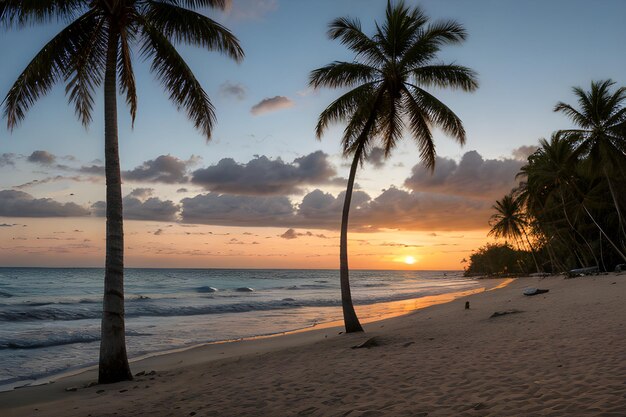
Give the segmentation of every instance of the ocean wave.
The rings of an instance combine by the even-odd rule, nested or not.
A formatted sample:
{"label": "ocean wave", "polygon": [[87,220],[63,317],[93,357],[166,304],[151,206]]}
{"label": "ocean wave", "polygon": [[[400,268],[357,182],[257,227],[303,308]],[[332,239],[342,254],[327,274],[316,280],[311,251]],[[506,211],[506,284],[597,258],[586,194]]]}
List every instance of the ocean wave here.
{"label": "ocean wave", "polygon": [[[90,343],[100,341],[100,332],[68,332],[66,333],[61,333],[45,335],[29,335],[26,337],[4,340],[0,339],[0,350],[34,349],[48,347],[58,346],[81,343]],[[126,336],[149,336],[150,334],[131,331],[126,331]]]}
{"label": "ocean wave", "polygon": [[[153,301],[159,300],[144,300],[147,302],[126,303],[126,317],[165,317],[222,314],[289,309],[305,307],[331,307],[340,305],[340,299],[330,299],[280,299],[265,301],[258,301],[238,302],[196,306],[175,306]],[[99,305],[76,305],[69,308],[61,308],[57,306],[46,306],[35,308],[17,308],[13,306],[0,308],[0,322],[55,321],[66,321],[88,319],[97,319],[101,317],[101,310]],[[361,305],[415,298],[447,292],[445,288],[436,288],[423,289],[418,292],[411,292],[357,299],[353,300],[355,304]]]}
{"label": "ocean wave", "polygon": [[13,297],[13,294],[10,293],[5,291],[0,290],[0,297],[6,298],[10,298]]}
{"label": "ocean wave", "polygon": [[196,287],[196,292],[201,293],[211,293],[218,292],[218,289],[214,287],[208,286],[202,286],[197,288]]}

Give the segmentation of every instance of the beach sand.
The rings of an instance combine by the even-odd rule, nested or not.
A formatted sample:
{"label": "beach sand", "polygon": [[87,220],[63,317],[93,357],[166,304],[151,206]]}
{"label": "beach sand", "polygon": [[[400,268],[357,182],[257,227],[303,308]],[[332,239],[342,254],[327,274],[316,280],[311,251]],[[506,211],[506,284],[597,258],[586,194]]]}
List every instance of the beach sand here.
{"label": "beach sand", "polygon": [[[463,297],[449,303],[429,307],[404,316],[368,324],[363,334],[338,335],[339,329],[333,327],[256,340],[211,345],[147,359],[133,364],[133,372],[146,372],[131,382],[81,388],[96,376],[91,371],[43,386],[23,388],[0,394],[0,416],[299,416],[595,416],[626,416],[626,273],[567,279],[560,277],[517,279],[506,287]],[[548,293],[530,297],[521,294],[525,286],[549,289]],[[372,346],[356,349],[351,348],[373,338]],[[518,311],[491,318],[494,312]],[[466,301],[470,301],[470,310],[463,309]]]}

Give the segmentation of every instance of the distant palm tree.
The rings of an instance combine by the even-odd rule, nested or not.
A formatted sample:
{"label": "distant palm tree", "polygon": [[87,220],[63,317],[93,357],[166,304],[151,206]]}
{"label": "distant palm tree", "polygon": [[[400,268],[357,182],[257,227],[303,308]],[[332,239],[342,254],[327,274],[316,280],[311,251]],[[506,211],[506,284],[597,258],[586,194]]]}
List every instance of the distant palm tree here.
{"label": "distant palm tree", "polygon": [[610,80],[592,81],[590,91],[585,91],[579,87],[574,87],[573,91],[578,100],[579,110],[566,103],[558,102],[553,111],[564,113],[580,128],[576,129],[560,130],[559,134],[576,144],[577,152],[587,157],[592,172],[602,173],[607,181],[612,198],[617,211],[620,230],[625,233],[622,210],[615,192],[611,174],[620,171],[623,175],[626,164],[626,87],[617,88],[615,91],[611,91],[616,82]]}
{"label": "distant palm tree", "polygon": [[523,197],[516,196],[512,193],[506,195],[500,200],[496,201],[495,205],[492,207],[496,212],[491,216],[490,223],[492,227],[488,234],[498,238],[513,239],[520,248],[520,242],[525,238],[530,250],[538,273],[540,269],[535,256],[534,249],[528,237],[526,230],[529,224],[525,211]]}
{"label": "distant palm tree", "polygon": [[228,0],[0,0],[0,22],[10,27],[61,20],[71,21],[31,61],[8,92],[4,102],[4,113],[8,120],[8,126],[11,130],[24,118],[27,111],[37,99],[49,92],[55,83],[66,82],[66,93],[70,102],[74,104],[76,114],[85,126],[91,122],[95,91],[104,83],[106,210],[107,219],[105,276],[99,369],[99,382],[106,383],[133,379],[128,364],[125,341],[123,267],[123,225],[121,183],[117,123],[117,91],[124,95],[134,123],[137,106],[136,88],[131,56],[132,46],[138,47],[144,59],[151,61],[151,70],[161,82],[178,108],[184,109],[197,128],[209,139],[215,119],[214,109],[206,93],[184,60],[177,52],[174,43],[184,43],[220,52],[237,61],[243,59],[243,52],[235,36],[227,29],[209,18],[190,9],[207,7],[224,9]]}
{"label": "distant palm tree", "polygon": [[340,247],[340,278],[344,321],[347,332],[363,331],[354,310],[350,291],[347,246],[348,217],[357,167],[366,159],[376,139],[380,139],[386,156],[390,154],[407,129],[417,143],[422,161],[427,168],[434,169],[436,153],[431,128],[438,127],[461,143],[465,143],[465,131],[460,119],[445,105],[422,87],[450,88],[473,92],[478,86],[475,72],[465,66],[439,63],[436,59],[441,47],[448,44],[460,44],[466,37],[466,31],[462,25],[454,21],[442,21],[429,23],[429,19],[419,7],[408,8],[401,0],[394,5],[388,1],[384,23],[376,26],[375,36],[371,37],[362,32],[360,20],[341,17],[330,23],[328,35],[332,40],[337,39],[355,53],[355,60],[349,62],[337,61],[310,72],[310,83],[312,87],[346,88],[351,89],[333,102],[321,114],[315,131],[319,139],[331,123],[346,122],[342,142],[344,155],[353,158],[349,175],[342,216]]}

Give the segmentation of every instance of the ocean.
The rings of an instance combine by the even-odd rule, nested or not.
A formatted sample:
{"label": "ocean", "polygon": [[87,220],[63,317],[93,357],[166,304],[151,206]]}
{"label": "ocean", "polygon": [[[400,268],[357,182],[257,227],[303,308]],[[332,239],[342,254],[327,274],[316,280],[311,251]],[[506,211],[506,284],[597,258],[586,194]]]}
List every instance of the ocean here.
{"label": "ocean", "polygon": [[[127,343],[130,358],[209,342],[280,333],[309,327],[341,319],[339,276],[338,270],[136,269],[128,268],[125,274]],[[0,268],[0,391],[61,372],[97,364],[99,349],[99,333],[104,270],[96,268]],[[362,306],[474,289],[483,286],[479,281],[463,277],[461,271],[379,271],[353,270],[351,274],[352,293],[356,306]],[[359,307],[359,316],[365,320],[381,314],[380,309]]]}

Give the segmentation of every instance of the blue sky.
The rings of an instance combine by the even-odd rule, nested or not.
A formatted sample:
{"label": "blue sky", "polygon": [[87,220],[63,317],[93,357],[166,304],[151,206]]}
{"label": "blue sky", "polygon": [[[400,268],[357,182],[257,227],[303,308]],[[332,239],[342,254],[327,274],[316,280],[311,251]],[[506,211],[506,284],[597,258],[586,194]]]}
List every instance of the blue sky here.
{"label": "blue sky", "polygon": [[[239,65],[219,55],[183,46],[179,48],[217,108],[218,123],[208,144],[181,112],[177,111],[136,53],[135,65],[139,96],[139,112],[132,131],[127,110],[120,99],[120,145],[122,169],[129,170],[165,154],[187,161],[192,155],[202,158],[194,164],[195,169],[215,165],[223,158],[233,158],[237,163],[246,164],[258,154],[287,162],[322,150],[340,178],[348,173],[339,151],[340,125],[329,130],[320,143],[313,135],[317,117],[326,105],[338,95],[339,91],[310,91],[307,86],[309,71],[332,61],[353,59],[347,50],[337,42],[328,40],[325,33],[329,21],[338,16],[359,17],[366,32],[371,32],[375,18],[382,21],[386,0],[319,0],[314,2],[297,0],[235,0],[227,13],[205,12],[227,26],[240,40],[247,58]],[[439,97],[461,117],[469,136],[464,149],[438,132],[435,136],[439,155],[457,162],[469,151],[476,151],[486,160],[511,159],[513,150],[535,143],[555,130],[569,127],[567,119],[551,110],[557,101],[573,102],[571,86],[588,86],[591,80],[612,78],[620,85],[626,84],[626,55],[624,51],[626,2],[618,0],[593,1],[426,0],[417,2],[433,19],[455,19],[465,25],[470,37],[463,45],[443,49],[440,59],[468,66],[479,72],[480,89],[472,94],[438,90]],[[46,150],[69,164],[88,165],[103,158],[102,96],[98,97],[92,124],[87,131],[79,124],[65,98],[62,85],[32,107],[25,121],[11,133],[4,127],[0,128],[0,152],[22,156],[16,165],[0,167],[0,189],[6,190],[30,181],[55,175],[54,169],[26,163],[24,159],[35,150]],[[62,27],[59,23],[45,26],[3,31],[0,40],[0,95],[4,96],[29,59]],[[382,168],[365,167],[356,180],[364,191],[374,197],[389,186],[404,187],[418,161],[416,149],[408,138]],[[104,197],[104,186],[74,181],[59,181],[24,189],[35,198],[48,198],[87,206]],[[176,193],[180,185],[152,184],[158,197],[179,202],[182,197],[192,197],[203,190],[196,189],[182,195]],[[279,96],[291,106],[255,115],[250,110],[261,101]],[[223,88],[229,85],[243,90],[239,97],[224,95]],[[336,196],[342,188],[328,183],[323,190]],[[82,198],[69,199],[69,190],[80,190]],[[302,195],[289,195],[296,205],[301,201]],[[487,219],[476,228],[485,228]]]}

